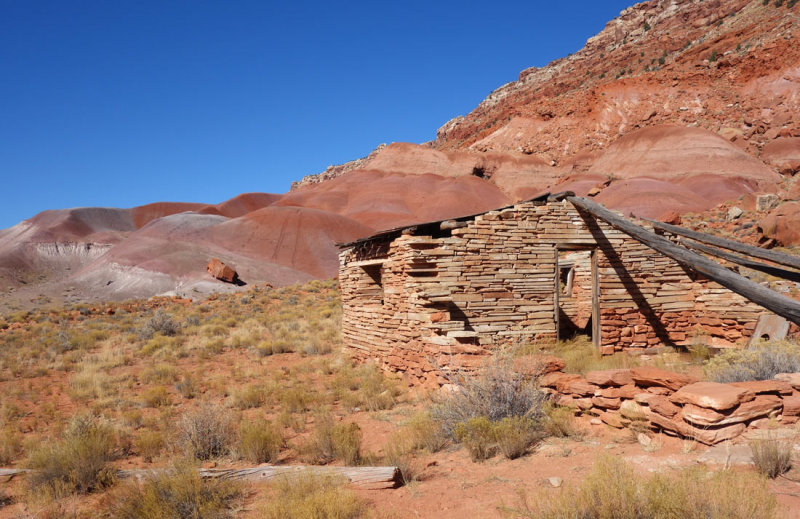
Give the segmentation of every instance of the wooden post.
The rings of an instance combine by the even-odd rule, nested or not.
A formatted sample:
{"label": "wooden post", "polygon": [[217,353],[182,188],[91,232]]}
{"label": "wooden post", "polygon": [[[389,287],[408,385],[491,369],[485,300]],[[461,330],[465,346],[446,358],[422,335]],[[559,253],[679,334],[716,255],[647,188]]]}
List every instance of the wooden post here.
{"label": "wooden post", "polygon": [[567,200],[580,210],[604,221],[614,228],[627,234],[642,243],[712,280],[755,303],[800,326],[800,302],[791,299],[735,273],[713,261],[701,255],[675,244],[667,239],[643,228],[612,212],[596,202],[580,197],[567,197]]}

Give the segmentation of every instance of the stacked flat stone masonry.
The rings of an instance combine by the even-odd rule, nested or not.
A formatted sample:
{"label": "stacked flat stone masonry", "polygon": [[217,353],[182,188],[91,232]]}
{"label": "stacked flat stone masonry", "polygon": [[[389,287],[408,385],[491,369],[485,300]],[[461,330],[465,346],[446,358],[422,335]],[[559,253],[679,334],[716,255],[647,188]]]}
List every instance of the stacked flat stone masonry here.
{"label": "stacked flat stone masonry", "polygon": [[646,423],[650,428],[683,438],[692,439],[709,445],[736,438],[750,428],[768,427],[771,420],[786,425],[797,423],[800,410],[800,374],[781,374],[774,380],[741,382],[728,384],[698,381],[688,376],[651,367],[639,367],[631,369],[591,371],[584,376],[556,371],[544,375],[539,382],[558,405],[571,407],[579,413],[597,416],[603,423],[616,428],[628,427],[637,422]]}
{"label": "stacked flat stone masonry", "polygon": [[[453,230],[419,234],[412,228],[399,233],[381,235],[346,246],[340,253],[340,281],[343,305],[343,339],[346,348],[357,357],[375,360],[385,368],[406,373],[413,382],[442,383],[441,371],[474,369],[495,349],[556,335],[556,292],[559,286],[557,267],[559,250],[587,251],[594,256],[599,304],[599,346],[604,353],[666,345],[684,345],[702,339],[713,345],[734,345],[748,339],[760,314],[767,311],[714,282],[708,281],[601,221],[580,213],[569,202],[527,202],[474,217]],[[582,304],[562,301],[562,311],[575,312]],[[578,286],[574,297],[587,297],[592,287]]]}

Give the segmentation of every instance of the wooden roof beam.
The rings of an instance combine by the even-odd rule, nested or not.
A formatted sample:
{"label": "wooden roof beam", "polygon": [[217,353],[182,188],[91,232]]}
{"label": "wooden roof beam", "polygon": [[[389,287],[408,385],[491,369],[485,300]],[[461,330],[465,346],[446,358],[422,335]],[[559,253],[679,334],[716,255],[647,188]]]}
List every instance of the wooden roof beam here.
{"label": "wooden roof beam", "polygon": [[753,302],[800,326],[800,302],[787,297],[731,271],[715,262],[629,221],[591,200],[579,197],[566,197],[578,209],[608,223],[612,227],[629,235],[638,241],[727,288]]}

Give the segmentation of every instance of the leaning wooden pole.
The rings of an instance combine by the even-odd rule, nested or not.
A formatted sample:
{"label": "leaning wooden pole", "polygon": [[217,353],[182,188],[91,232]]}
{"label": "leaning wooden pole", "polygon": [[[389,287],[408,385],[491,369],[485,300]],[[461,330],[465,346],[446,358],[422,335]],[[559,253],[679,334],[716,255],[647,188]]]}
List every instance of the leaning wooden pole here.
{"label": "leaning wooden pole", "polygon": [[709,244],[742,253],[751,256],[798,269],[800,269],[800,257],[776,251],[753,246],[700,232],[669,224],[648,219],[644,219],[655,228],[661,230]]}
{"label": "leaning wooden pole", "polygon": [[737,274],[713,261],[674,243],[665,238],[643,228],[612,212],[596,202],[583,198],[573,196],[565,198],[580,210],[604,221],[614,228],[623,232],[651,248],[729,289],[800,326],[800,302],[791,299]]}
{"label": "leaning wooden pole", "polygon": [[789,270],[759,262],[748,258],[739,256],[726,251],[685,238],[680,238],[679,243],[685,247],[718,257],[727,261],[780,278],[796,282],[800,282],[800,272]]}

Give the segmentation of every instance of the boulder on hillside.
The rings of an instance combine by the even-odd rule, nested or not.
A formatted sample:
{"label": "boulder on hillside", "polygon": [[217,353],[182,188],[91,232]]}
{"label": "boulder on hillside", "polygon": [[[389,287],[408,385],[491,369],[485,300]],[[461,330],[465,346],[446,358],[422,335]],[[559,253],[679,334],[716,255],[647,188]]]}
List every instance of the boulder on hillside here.
{"label": "boulder on hillside", "polygon": [[775,240],[779,245],[786,246],[791,246],[800,244],[800,227],[797,226],[800,216],[800,202],[795,201],[784,203],[780,205],[759,222],[758,226],[764,238]]}
{"label": "boulder on hillside", "polygon": [[774,140],[766,144],[761,151],[760,158],[765,162],[777,168],[780,173],[784,175],[793,175],[800,170],[800,137],[783,137]]}
{"label": "boulder on hillside", "polygon": [[236,283],[238,280],[238,274],[234,269],[216,258],[212,258],[207,265],[207,271],[215,278],[230,283]]}

